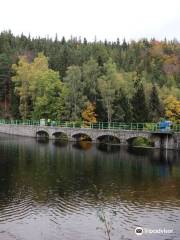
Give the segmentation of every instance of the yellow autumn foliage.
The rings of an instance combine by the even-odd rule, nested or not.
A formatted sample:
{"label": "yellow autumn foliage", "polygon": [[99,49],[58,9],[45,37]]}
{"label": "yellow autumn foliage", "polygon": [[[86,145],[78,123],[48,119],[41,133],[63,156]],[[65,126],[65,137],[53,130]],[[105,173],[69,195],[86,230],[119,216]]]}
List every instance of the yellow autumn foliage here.
{"label": "yellow autumn foliage", "polygon": [[174,96],[170,95],[170,96],[166,98],[164,102],[165,106],[165,116],[171,121],[175,122],[180,123],[180,101]]}
{"label": "yellow autumn foliage", "polygon": [[97,114],[95,112],[95,104],[93,104],[90,102],[89,101],[86,105],[86,108],[83,110],[82,114],[81,114],[84,121],[84,122],[88,124],[89,123],[95,123],[98,121],[96,120]]}

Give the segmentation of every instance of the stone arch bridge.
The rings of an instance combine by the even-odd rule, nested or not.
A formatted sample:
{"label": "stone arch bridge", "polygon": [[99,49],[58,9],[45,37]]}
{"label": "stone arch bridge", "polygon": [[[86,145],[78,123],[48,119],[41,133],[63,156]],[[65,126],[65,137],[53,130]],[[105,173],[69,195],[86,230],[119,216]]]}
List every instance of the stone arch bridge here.
{"label": "stone arch bridge", "polygon": [[30,125],[4,124],[0,123],[0,132],[9,134],[13,135],[17,135],[31,137],[37,137],[41,134],[47,135],[49,139],[56,139],[56,135],[62,134],[66,136],[69,141],[77,141],[79,136],[88,136],[89,139],[94,142],[98,142],[102,136],[109,136],[118,139],[120,144],[126,144],[132,139],[138,137],[143,137],[151,140],[154,142],[154,146],[157,148],[175,149],[180,150],[180,133],[169,133],[163,134],[159,132],[153,133],[155,132],[144,130],[133,130],[111,129],[104,129],[82,128],[66,127],[50,126]]}

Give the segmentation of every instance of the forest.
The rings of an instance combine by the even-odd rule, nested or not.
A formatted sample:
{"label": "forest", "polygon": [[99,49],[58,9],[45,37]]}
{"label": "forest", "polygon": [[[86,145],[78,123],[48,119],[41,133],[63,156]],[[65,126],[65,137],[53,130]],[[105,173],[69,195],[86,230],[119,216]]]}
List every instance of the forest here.
{"label": "forest", "polygon": [[162,41],[143,39],[136,41],[116,40],[115,42],[101,41],[88,42],[86,38],[83,39],[74,37],[66,40],[64,36],[60,40],[56,34],[55,39],[26,36],[22,34],[18,36],[13,35],[11,31],[4,31],[0,33],[0,118],[13,119],[38,119],[42,118],[63,121],[82,121],[94,123],[98,121],[111,122],[157,122],[164,118],[168,119],[174,122],[180,123],[180,42],[175,39],[170,41],[165,39]]}

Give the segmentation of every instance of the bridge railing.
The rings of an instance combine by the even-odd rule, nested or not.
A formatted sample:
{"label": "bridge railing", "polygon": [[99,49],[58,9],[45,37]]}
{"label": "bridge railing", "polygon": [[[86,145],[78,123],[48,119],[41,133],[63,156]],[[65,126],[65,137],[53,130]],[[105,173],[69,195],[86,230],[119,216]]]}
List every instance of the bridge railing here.
{"label": "bridge railing", "polygon": [[[110,122],[112,123],[104,122],[91,123],[83,122],[77,122],[57,121],[51,121],[49,122],[45,121],[44,124],[46,126],[54,126],[68,128],[80,128],[99,129],[103,129],[122,130],[127,130],[142,131],[146,131],[157,132],[162,131],[160,128],[160,124],[158,123],[130,123]],[[21,125],[38,126],[42,125],[41,121],[39,120],[18,120],[4,119],[0,119],[0,124],[4,124]],[[173,124],[170,129],[169,129],[165,131],[180,132],[180,124]]]}

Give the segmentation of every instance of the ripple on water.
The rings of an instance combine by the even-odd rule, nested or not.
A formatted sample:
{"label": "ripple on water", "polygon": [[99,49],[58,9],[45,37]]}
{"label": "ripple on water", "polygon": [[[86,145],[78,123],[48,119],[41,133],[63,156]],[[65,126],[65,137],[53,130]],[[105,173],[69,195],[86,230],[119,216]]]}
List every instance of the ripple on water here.
{"label": "ripple on water", "polygon": [[[107,219],[113,227],[113,240],[120,240],[123,234],[127,238],[135,240],[137,239],[134,233],[134,228],[139,225],[145,227],[164,227],[173,226],[176,231],[174,240],[180,240],[175,236],[180,237],[179,227],[180,217],[180,202],[178,193],[180,185],[179,182],[179,165],[173,162],[170,171],[171,174],[164,175],[168,172],[163,172],[163,182],[158,170],[164,163],[158,163],[158,156],[154,161],[151,156],[145,154],[141,156],[128,152],[122,149],[118,152],[111,154],[102,153],[95,146],[86,152],[74,148],[69,145],[63,148],[54,146],[51,142],[39,145],[33,140],[18,140],[20,141],[9,140],[0,142],[0,181],[0,201],[0,240],[13,239],[26,240],[105,240],[104,229],[104,223],[100,217],[101,210],[103,210]],[[156,238],[140,238],[143,240],[164,240],[163,236]]]}
{"label": "ripple on water", "polygon": [[16,198],[11,201],[7,206],[7,204],[3,206],[3,204],[1,204],[0,215],[0,223],[10,222],[14,221],[15,222],[29,217],[33,215],[35,215],[36,210],[35,209],[35,204],[31,197],[29,196],[28,196],[23,199],[18,199]]}

